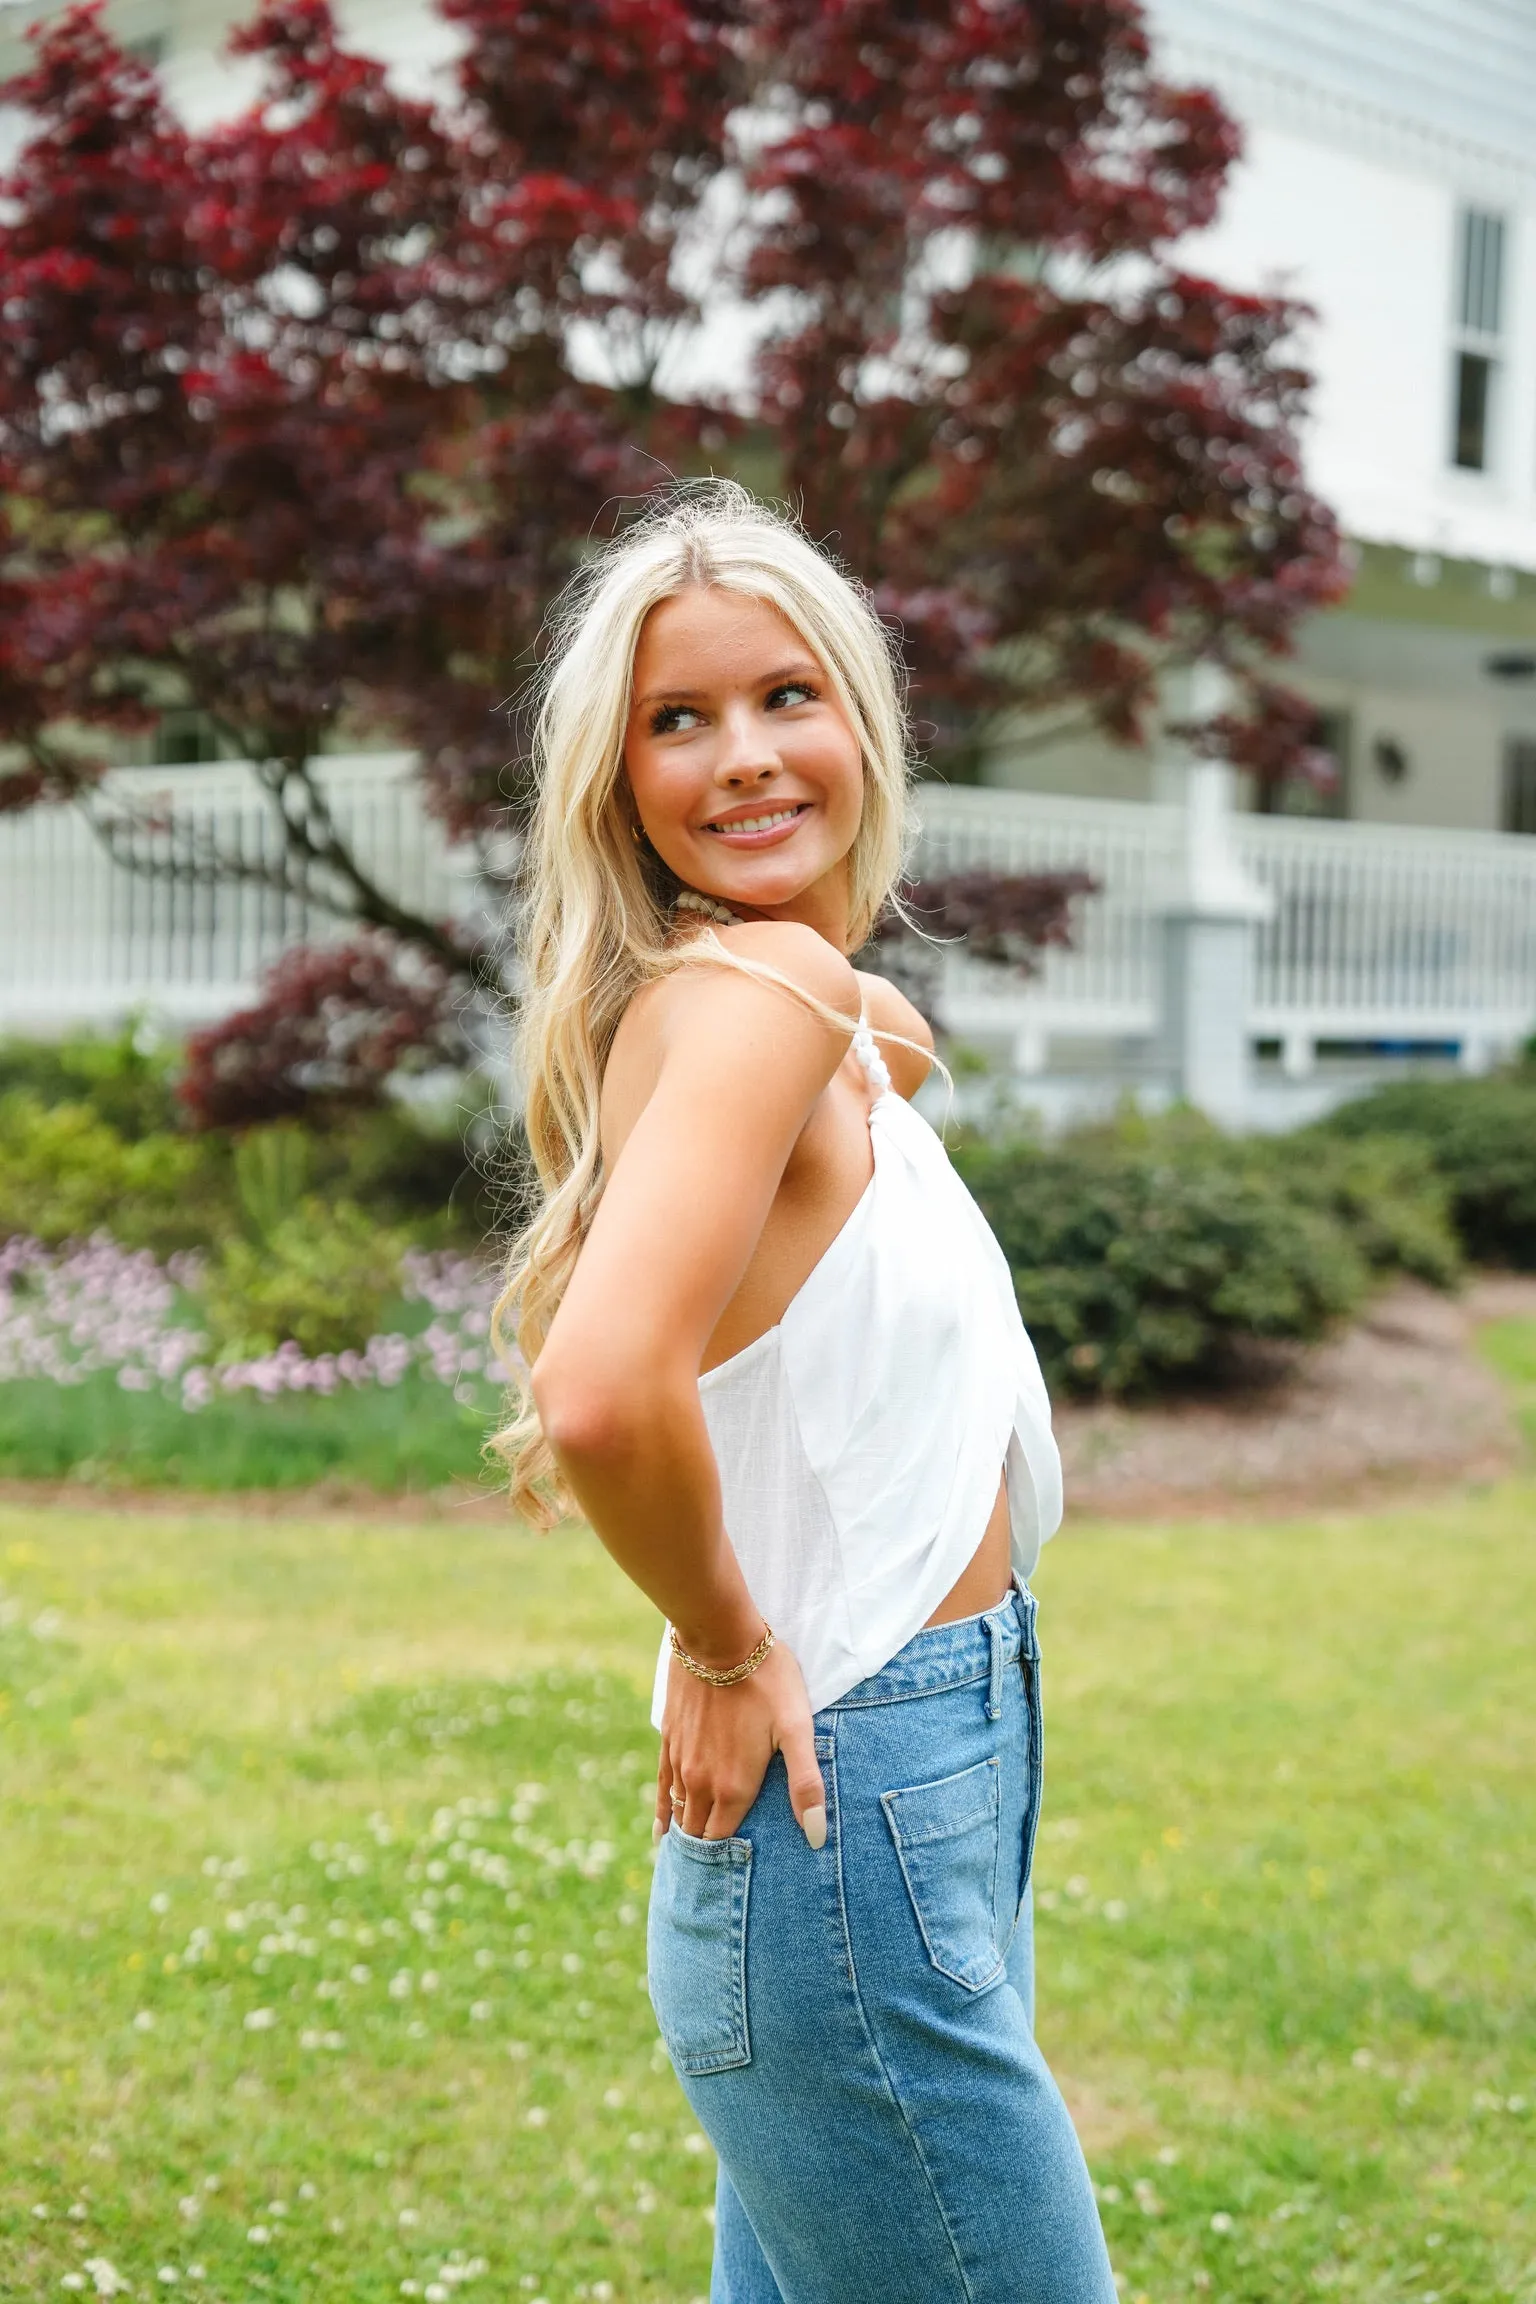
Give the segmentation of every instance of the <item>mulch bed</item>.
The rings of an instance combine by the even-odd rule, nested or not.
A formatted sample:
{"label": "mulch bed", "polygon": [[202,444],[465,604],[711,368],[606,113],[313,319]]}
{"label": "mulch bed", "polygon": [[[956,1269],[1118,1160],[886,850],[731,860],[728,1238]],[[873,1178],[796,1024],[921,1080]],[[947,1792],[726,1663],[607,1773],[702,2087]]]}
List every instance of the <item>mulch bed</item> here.
{"label": "mulch bed", "polygon": [[1332,1341],[1271,1363],[1260,1378],[1205,1398],[1136,1409],[1106,1404],[1060,1406],[1055,1421],[1064,1459],[1069,1512],[1074,1517],[1181,1517],[1257,1510],[1288,1512],[1367,1503],[1412,1489],[1502,1476],[1518,1468],[1526,1452],[1506,1390],[1475,1349],[1476,1327],[1495,1318],[1536,1316],[1536,1278],[1488,1274],[1453,1299],[1411,1283],[1384,1292],[1361,1323]]}

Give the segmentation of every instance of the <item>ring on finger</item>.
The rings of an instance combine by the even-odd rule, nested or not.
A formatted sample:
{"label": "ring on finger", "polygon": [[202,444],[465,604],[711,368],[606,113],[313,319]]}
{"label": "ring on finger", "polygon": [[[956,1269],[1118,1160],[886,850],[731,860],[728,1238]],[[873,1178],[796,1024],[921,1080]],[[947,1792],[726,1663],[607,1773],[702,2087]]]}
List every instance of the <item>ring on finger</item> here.
{"label": "ring on finger", "polygon": [[670,1794],[671,1805],[680,1809],[686,1805],[686,1796],[674,1789]]}

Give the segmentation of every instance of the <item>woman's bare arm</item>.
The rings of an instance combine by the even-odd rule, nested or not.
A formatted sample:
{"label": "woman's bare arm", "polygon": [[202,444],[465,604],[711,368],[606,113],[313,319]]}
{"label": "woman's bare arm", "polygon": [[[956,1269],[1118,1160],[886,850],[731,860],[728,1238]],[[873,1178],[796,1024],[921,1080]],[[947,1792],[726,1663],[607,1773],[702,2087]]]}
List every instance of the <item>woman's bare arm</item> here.
{"label": "woman's bare arm", "polygon": [[[847,1041],[788,993],[724,968],[699,966],[668,979],[651,995],[657,1048],[656,1083],[620,1149],[569,1285],[532,1372],[533,1397],[563,1474],[608,1551],[673,1622],[690,1654],[723,1668],[746,1656],[763,1630],[724,1527],[717,1469],[700,1405],[697,1380],[709,1340],[755,1249],[790,1155],[813,1107],[846,1053]],[[662,1769],[680,1768],[689,1799],[684,1828],[714,1838],[733,1830],[756,1794],[773,1748],[784,1748],[801,1821],[822,1798],[803,1687],[791,1657],[776,1650],[757,1674],[731,1690],[715,1691],[674,1667]],[[767,962],[854,1020],[859,993],[849,964],[813,931],[793,923],[754,923],[725,931],[728,945]]]}

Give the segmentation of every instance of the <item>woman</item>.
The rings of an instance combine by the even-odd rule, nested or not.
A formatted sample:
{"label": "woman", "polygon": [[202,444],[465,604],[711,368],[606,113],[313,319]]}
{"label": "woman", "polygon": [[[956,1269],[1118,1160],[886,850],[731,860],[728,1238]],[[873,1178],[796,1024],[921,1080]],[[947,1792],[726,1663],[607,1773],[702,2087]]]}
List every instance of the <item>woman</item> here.
{"label": "woman", "polygon": [[797,530],[730,485],[677,495],[583,572],[560,615],[537,739],[540,792],[530,843],[520,1053],[543,1203],[516,1246],[505,1299],[528,1375],[518,1418],[501,1437],[519,1506],[548,1523],[552,1482],[668,1619],[656,1679],[658,1861],[649,1925],[649,1983],[663,2039],[718,2160],[715,2304],[1112,2304],[1115,2293],[1081,2150],[1032,2036],[1027,1881],[1041,1785],[1035,1604],[1023,1581],[1061,1512],[1047,1398],[999,1250],[910,1096],[934,1061],[927,1024],[893,987],[849,964],[893,894],[909,835],[904,715],[889,646],[867,601]]}

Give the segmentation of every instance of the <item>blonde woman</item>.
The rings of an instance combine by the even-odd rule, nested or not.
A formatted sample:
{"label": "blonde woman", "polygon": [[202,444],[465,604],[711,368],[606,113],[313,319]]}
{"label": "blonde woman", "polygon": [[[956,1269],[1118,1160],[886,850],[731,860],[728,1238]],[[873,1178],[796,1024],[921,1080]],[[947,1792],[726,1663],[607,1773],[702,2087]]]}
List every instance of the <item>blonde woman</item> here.
{"label": "blonde woman", "polygon": [[933,1061],[929,1029],[896,989],[850,964],[894,890],[908,840],[908,768],[899,682],[869,603],[795,528],[729,485],[680,493],[586,569],[562,609],[537,737],[540,783],[522,931],[521,1067],[543,1203],[516,1246],[503,1308],[529,1373],[519,1416],[501,1437],[519,1506],[541,1519],[571,1501],[666,1618],[652,1713],[660,1738],[648,1977],[661,2036],[719,2160],[714,2304],[1113,2304],[1115,2294],[1082,2152],[1032,2034],[1027,1883],[1042,1780],[1035,1604],[1024,1580],[1061,1510],[1047,1399],[1000,1252],[911,1096]]}

